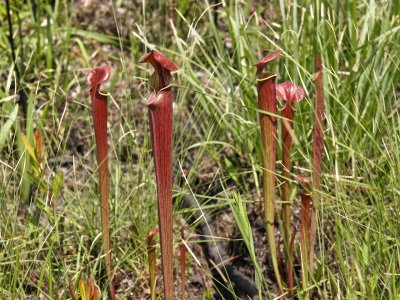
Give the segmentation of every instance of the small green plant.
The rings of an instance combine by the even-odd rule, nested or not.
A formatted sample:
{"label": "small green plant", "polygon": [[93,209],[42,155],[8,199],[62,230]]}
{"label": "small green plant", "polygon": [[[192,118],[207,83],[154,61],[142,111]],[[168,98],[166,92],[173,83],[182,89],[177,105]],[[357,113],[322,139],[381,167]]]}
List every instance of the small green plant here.
{"label": "small green plant", "polygon": [[173,94],[171,90],[170,80],[171,76],[170,72],[179,69],[173,62],[157,51],[153,50],[140,59],[140,63],[150,63],[153,67],[155,71],[150,79],[150,85],[153,91],[149,97],[147,103],[149,114],[150,131],[153,150],[157,188],[159,225],[162,267],[164,288],[164,299],[169,300],[173,300],[173,226],[172,203],[172,179],[173,175],[172,164],[172,148],[173,126]]}
{"label": "small green plant", "polygon": [[[98,300],[100,299],[100,295],[99,288],[91,277],[87,277],[89,278],[86,280],[82,278],[79,280],[78,287],[80,298],[82,300]],[[72,281],[70,281],[69,289],[71,297],[74,300],[78,300],[78,298],[75,293],[74,289],[74,285]]]}
{"label": "small green plant", "polygon": [[107,131],[107,101],[108,95],[101,92],[100,89],[101,84],[109,78],[110,74],[110,66],[107,64],[96,68],[95,68],[90,71],[87,77],[87,81],[91,85],[90,92],[93,116],[93,120],[96,142],[99,180],[100,194],[101,216],[102,231],[104,244],[106,270],[109,283],[110,295],[111,299],[116,299],[114,286],[112,277],[111,239],[109,217],[109,183],[108,160]]}
{"label": "small green plant", "polygon": [[7,145],[6,140],[7,142],[7,137],[10,132],[16,121],[18,116],[19,106],[16,104],[10,113],[9,113],[7,121],[4,122],[0,129],[0,153],[4,147],[5,146]]}

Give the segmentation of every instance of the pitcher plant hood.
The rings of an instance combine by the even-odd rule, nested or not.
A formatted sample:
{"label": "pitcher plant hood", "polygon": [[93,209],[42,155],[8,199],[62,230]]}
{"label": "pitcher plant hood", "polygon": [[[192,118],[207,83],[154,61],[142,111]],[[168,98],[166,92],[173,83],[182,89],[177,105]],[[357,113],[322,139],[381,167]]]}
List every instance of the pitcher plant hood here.
{"label": "pitcher plant hood", "polygon": [[97,67],[93,68],[89,73],[87,76],[87,81],[91,86],[91,87],[90,91],[94,92],[98,92],[100,85],[108,79],[110,75],[110,68],[109,64],[104,64],[104,65]]}
{"label": "pitcher plant hood", "polygon": [[168,58],[156,50],[153,50],[143,56],[139,61],[139,63],[150,63],[153,67],[155,71],[150,78],[149,82],[154,91],[157,92],[166,89],[170,87],[170,83],[171,71],[175,71],[178,70],[177,65]]}
{"label": "pitcher plant hood", "polygon": [[302,100],[305,96],[305,92],[301,87],[296,85],[289,81],[286,81],[286,82],[279,84],[276,85],[276,92],[277,98],[281,99],[287,102],[294,103],[296,103]]}
{"label": "pitcher plant hood", "polygon": [[262,80],[266,79],[272,75],[274,74],[267,73],[265,77],[263,74],[264,69],[268,64],[268,63],[272,61],[281,55],[282,51],[281,50],[277,50],[267,55],[262,58],[254,65],[257,69],[257,74],[258,80]]}

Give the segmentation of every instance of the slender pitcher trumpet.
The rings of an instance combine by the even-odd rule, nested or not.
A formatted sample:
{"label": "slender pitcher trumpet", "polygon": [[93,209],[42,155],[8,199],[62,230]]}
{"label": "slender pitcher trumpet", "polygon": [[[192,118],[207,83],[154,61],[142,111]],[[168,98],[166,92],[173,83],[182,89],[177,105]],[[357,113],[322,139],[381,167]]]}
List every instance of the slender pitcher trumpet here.
{"label": "slender pitcher trumpet", "polygon": [[318,208],[320,201],[321,177],[322,155],[323,155],[324,139],[323,131],[324,127],[324,93],[322,71],[322,59],[320,53],[316,59],[316,72],[314,77],[316,97],[314,111],[315,109],[315,114],[313,134],[312,166],[313,208],[311,212],[310,231],[310,242],[309,255],[310,273],[313,269],[314,253],[314,247],[316,239],[317,227],[316,209]]}
{"label": "slender pitcher trumpet", "polygon": [[299,102],[304,98],[305,94],[304,90],[301,88],[288,81],[281,84],[276,85],[276,92],[277,98],[284,100],[286,102],[283,111],[282,129],[283,155],[282,153],[283,174],[284,180],[282,186],[282,198],[285,202],[283,205],[283,218],[284,224],[289,225],[289,226],[285,226],[285,232],[287,239],[289,236],[290,218],[290,206],[288,202],[290,201],[290,185],[289,181],[291,166],[291,160],[290,156],[291,154],[293,130],[292,126],[294,117],[294,113],[293,104]]}
{"label": "slender pitcher trumpet", "polygon": [[147,104],[149,111],[148,115],[149,119],[155,167],[157,187],[158,206],[159,226],[164,289],[164,299],[169,300],[173,300],[173,228],[172,205],[172,179],[173,175],[172,164],[173,102],[173,95],[170,84],[170,72],[178,69],[176,65],[166,57],[157,51],[153,50],[141,58],[139,62],[144,63],[150,63],[153,67],[155,71],[150,79],[150,84],[153,90],[148,99]]}
{"label": "slender pitcher trumpet", "polygon": [[258,93],[258,107],[261,112],[259,114],[264,156],[263,188],[264,190],[264,207],[266,223],[267,240],[269,244],[272,262],[276,280],[281,292],[283,289],[278,264],[276,245],[274,221],[275,221],[275,204],[276,200],[275,187],[276,154],[277,140],[277,123],[276,119],[277,109],[276,88],[275,83],[276,75],[272,73],[264,72],[264,69],[268,63],[278,57],[282,51],[276,51],[262,58],[255,66],[257,69]]}
{"label": "slender pitcher trumpet", "polygon": [[97,153],[101,209],[101,220],[104,245],[106,270],[109,283],[110,295],[111,299],[115,300],[115,290],[112,278],[112,268],[111,245],[110,235],[109,212],[109,183],[108,160],[107,135],[107,94],[100,92],[100,85],[107,80],[110,75],[110,66],[107,64],[91,70],[87,77],[87,81],[91,85],[90,92],[93,116]]}
{"label": "slender pitcher trumpet", "polygon": [[[310,242],[311,217],[313,208],[312,205],[311,190],[311,186],[309,180],[305,177],[301,176],[297,176],[296,180],[299,184],[301,188],[300,190],[301,202],[301,218],[300,231],[301,235],[300,244],[301,259],[302,273],[302,279],[303,289],[307,290],[309,286],[309,274],[312,270],[310,268],[309,251],[312,246]],[[308,291],[305,298],[308,299]]]}
{"label": "slender pitcher trumpet", "polygon": [[282,140],[283,144],[282,155],[283,172],[282,170],[283,180],[281,188],[283,205],[282,206],[283,235],[287,270],[287,279],[291,295],[293,292],[293,276],[292,272],[293,266],[293,259],[290,253],[290,197],[291,191],[289,179],[291,172],[291,156],[294,113],[293,104],[300,101],[304,98],[305,94],[303,89],[288,81],[277,85],[276,86],[276,92],[277,98],[284,100],[285,104],[283,111],[282,128]]}

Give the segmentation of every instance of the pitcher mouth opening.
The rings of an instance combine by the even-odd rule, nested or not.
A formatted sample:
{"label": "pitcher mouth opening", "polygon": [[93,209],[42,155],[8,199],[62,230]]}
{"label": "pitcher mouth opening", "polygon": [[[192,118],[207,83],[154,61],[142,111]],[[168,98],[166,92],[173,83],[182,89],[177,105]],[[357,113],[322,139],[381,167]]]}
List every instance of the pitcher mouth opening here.
{"label": "pitcher mouth opening", "polygon": [[257,80],[258,82],[262,82],[276,77],[276,74],[275,74],[271,72],[265,72],[261,74]]}
{"label": "pitcher mouth opening", "polygon": [[107,91],[99,90],[98,93],[102,96],[109,96],[109,92]]}

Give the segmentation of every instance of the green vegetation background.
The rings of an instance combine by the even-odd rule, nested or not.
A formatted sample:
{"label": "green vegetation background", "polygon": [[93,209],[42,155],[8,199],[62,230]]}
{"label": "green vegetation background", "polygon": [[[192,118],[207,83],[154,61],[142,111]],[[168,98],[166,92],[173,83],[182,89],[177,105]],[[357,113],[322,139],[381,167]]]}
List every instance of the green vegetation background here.
{"label": "green vegetation background", "polygon": [[[14,54],[10,42],[6,5],[0,6],[0,225],[0,299],[44,298],[49,300],[69,298],[68,284],[82,276],[91,276],[100,282],[104,275],[103,270],[95,156],[88,88],[85,78],[90,68],[110,61],[113,73],[106,90],[110,93],[109,130],[113,251],[116,276],[121,292],[134,298],[145,294],[148,279],[145,234],[157,225],[155,185],[145,103],[150,68],[138,64],[139,58],[150,49],[156,48],[174,60],[181,69],[173,76],[176,94],[175,119],[175,222],[179,228],[190,219],[191,210],[179,205],[182,194],[194,194],[201,208],[211,214],[227,210],[249,232],[244,211],[234,206],[261,202],[262,152],[257,118],[255,62],[269,51],[281,49],[284,55],[273,66],[278,82],[290,80],[308,90],[308,98],[296,107],[294,161],[293,173],[309,176],[314,95],[312,79],[316,54],[321,53],[323,58],[326,105],[326,121],[323,178],[323,202],[319,210],[318,247],[318,272],[314,283],[322,299],[396,299],[400,293],[400,101],[399,97],[400,5],[398,1],[323,0],[225,1],[72,1],[10,1]],[[44,157],[40,160],[34,142],[34,129],[40,129],[44,138]],[[254,249],[249,234],[242,234],[254,255],[260,249]],[[216,195],[206,192],[210,186],[218,186],[224,191]],[[201,185],[210,173],[210,164],[214,168],[206,186]],[[299,202],[293,190],[294,207]],[[21,106],[21,97],[26,99],[26,107]],[[20,116],[26,109],[26,119]]]}

